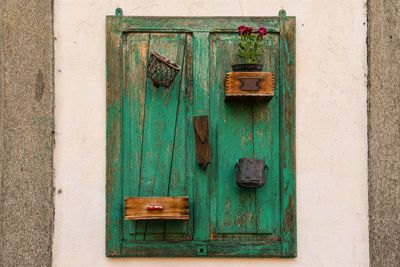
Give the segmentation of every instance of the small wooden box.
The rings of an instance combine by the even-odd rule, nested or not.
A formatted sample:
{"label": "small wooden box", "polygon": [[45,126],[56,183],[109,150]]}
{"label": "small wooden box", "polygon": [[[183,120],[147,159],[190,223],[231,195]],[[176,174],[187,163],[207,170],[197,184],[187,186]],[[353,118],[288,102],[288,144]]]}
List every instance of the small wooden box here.
{"label": "small wooden box", "polygon": [[152,220],[156,219],[171,220],[189,220],[189,196],[183,196],[181,197],[133,197],[125,198],[125,220]]}
{"label": "small wooden box", "polygon": [[225,83],[225,101],[236,100],[264,100],[269,99],[274,96],[274,86],[275,86],[273,73],[269,72],[228,72],[226,76]]}

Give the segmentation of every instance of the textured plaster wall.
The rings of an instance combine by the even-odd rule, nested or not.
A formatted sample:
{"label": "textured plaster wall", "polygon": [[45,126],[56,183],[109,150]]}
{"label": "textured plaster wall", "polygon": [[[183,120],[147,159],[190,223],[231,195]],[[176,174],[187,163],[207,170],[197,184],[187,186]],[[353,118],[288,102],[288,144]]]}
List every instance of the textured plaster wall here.
{"label": "textured plaster wall", "polygon": [[[331,0],[278,1],[249,0],[245,1],[159,0],[150,1],[140,0],[119,1],[113,0],[55,0],[55,32],[56,132],[55,169],[56,173],[55,220],[55,231],[53,253],[53,266],[208,266],[220,266],[227,263],[233,266],[345,266],[369,266],[368,236],[367,129],[367,81],[366,12],[365,1]],[[136,258],[110,259],[105,257],[105,113],[105,15],[114,14],[115,7],[122,7],[125,15],[213,16],[276,16],[281,8],[286,8],[287,14],[297,16],[297,151],[298,257],[294,259],[156,259]]]}

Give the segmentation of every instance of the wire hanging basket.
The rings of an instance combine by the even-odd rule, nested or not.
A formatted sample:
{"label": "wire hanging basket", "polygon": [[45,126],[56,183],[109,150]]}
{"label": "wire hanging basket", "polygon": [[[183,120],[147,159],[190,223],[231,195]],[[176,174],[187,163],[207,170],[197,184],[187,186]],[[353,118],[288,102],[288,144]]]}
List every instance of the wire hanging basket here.
{"label": "wire hanging basket", "polygon": [[149,62],[147,72],[147,77],[153,81],[153,85],[156,87],[164,86],[165,88],[169,88],[172,84],[178,73],[182,69],[179,65],[173,62],[165,56],[157,52],[153,51],[150,54]]}

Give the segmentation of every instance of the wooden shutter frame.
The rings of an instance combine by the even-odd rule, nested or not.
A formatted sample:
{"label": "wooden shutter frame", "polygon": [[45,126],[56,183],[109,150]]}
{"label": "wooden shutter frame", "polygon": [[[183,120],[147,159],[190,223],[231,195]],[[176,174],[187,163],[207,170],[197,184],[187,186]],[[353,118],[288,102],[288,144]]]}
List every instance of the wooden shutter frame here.
{"label": "wooden shutter frame", "polygon": [[[107,98],[106,103],[107,107],[106,148],[107,157],[106,176],[106,255],[110,257],[134,256],[159,257],[188,257],[203,256],[205,248],[207,256],[216,257],[296,257],[297,253],[296,236],[296,201],[295,178],[295,31],[295,17],[287,17],[284,11],[280,11],[279,17],[134,17],[106,16],[106,32]],[[282,235],[280,240],[265,240],[257,242],[212,241],[212,236],[196,236],[193,241],[171,242],[166,241],[154,242],[127,242],[122,239],[121,221],[123,217],[123,198],[121,192],[122,167],[121,156],[121,129],[122,125],[121,116],[121,90],[122,72],[121,68],[122,40],[124,33],[131,32],[186,32],[193,33],[193,46],[200,45],[195,41],[208,38],[210,32],[235,32],[237,25],[265,25],[271,33],[279,34],[280,71],[279,76],[281,87],[279,98],[282,102],[280,113],[281,125],[280,134],[282,139],[280,152],[281,176],[281,217]],[[208,114],[209,110],[207,102],[194,96],[193,101],[200,101],[194,108],[193,115]],[[202,67],[198,61],[193,67],[194,82],[195,84],[208,69],[196,73]],[[197,208],[198,212],[195,216],[204,216],[208,204],[204,202]],[[206,174],[199,169],[195,169],[195,177],[201,180],[207,179]],[[207,87],[200,92],[200,97],[209,97]],[[207,228],[207,223],[201,226]]]}

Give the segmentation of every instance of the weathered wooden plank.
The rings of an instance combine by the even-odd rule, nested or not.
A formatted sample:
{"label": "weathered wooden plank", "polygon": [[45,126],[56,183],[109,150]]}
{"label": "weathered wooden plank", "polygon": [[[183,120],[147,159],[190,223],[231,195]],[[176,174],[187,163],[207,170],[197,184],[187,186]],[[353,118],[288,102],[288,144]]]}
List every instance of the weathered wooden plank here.
{"label": "weathered wooden plank", "polygon": [[107,65],[106,75],[107,80],[106,105],[107,110],[106,147],[107,156],[106,167],[106,196],[107,200],[106,211],[106,222],[107,226],[106,237],[107,256],[115,256],[120,255],[120,241],[122,233],[121,230],[122,203],[121,184],[121,163],[120,152],[121,144],[120,139],[121,131],[121,118],[120,114],[121,106],[120,98],[121,94],[121,73],[120,68],[121,46],[121,33],[112,31],[113,24],[111,20],[107,20],[107,26],[106,45],[107,55],[106,59]]}
{"label": "weathered wooden plank", "polygon": [[281,172],[282,216],[281,220],[282,230],[282,253],[290,257],[294,257],[297,255],[296,242],[296,204],[295,181],[295,57],[295,18],[286,17],[285,11],[280,11],[281,32],[280,37],[280,64],[281,68],[280,73],[281,90],[280,95],[281,101],[280,110],[281,116],[280,120],[281,126],[281,151],[280,163]]}
{"label": "weathered wooden plank", "polygon": [[[194,165],[195,159],[193,137],[194,139],[193,126],[192,128],[193,106],[193,38],[191,34],[186,34],[185,66],[183,75],[184,79],[184,83],[182,85],[184,89],[185,109],[186,115],[184,119],[184,124],[186,139],[185,145],[184,162],[185,162],[184,166],[177,164],[175,168],[185,169],[185,181],[187,184],[187,194],[190,198],[190,206],[192,207],[189,211],[190,219],[187,223],[186,234],[186,240],[192,240],[194,235],[194,224],[195,226],[194,209],[195,203],[197,203],[194,188],[195,184],[194,177]],[[172,222],[167,222],[167,229],[171,228],[171,232],[177,232],[177,230],[173,230],[174,227],[179,228],[184,226],[176,226],[172,227]],[[165,238],[174,240],[172,236],[171,238],[169,233]]]}
{"label": "weathered wooden plank", "polygon": [[[168,240],[159,242],[160,241],[146,241],[148,240],[141,241],[123,240],[124,244],[125,243],[130,245],[127,246],[132,247],[136,244],[140,245],[147,244],[153,245],[156,244],[160,244],[164,245],[168,244],[170,245],[175,244],[179,244],[186,245],[193,244],[197,246],[202,245],[208,246],[211,245],[229,245],[229,244],[233,245],[231,241],[229,240],[216,240],[212,241],[208,240],[199,240],[181,241],[177,242],[172,240],[172,241]],[[268,245],[266,244],[265,244],[265,240],[259,240],[255,241],[251,240],[241,240],[236,243],[239,245]],[[275,237],[271,239],[268,240],[272,241],[270,245],[280,245],[279,240],[280,239]]]}
{"label": "weathered wooden plank", "polygon": [[[187,164],[186,151],[186,142],[190,142],[186,136],[186,130],[187,104],[186,89],[189,81],[187,77],[191,72],[189,71],[192,67],[191,52],[192,54],[191,45],[191,40],[190,35],[186,35],[185,45],[185,49],[183,57],[182,74],[179,97],[178,110],[176,116],[176,122],[175,137],[171,170],[168,193],[169,196],[188,195],[190,200],[193,200],[192,180],[187,175],[187,169],[185,165]],[[164,239],[171,240],[187,240],[191,239],[193,228],[193,221],[191,213],[190,216],[190,221],[169,221],[165,222]],[[175,233],[186,233],[183,235],[179,235]],[[192,212],[190,208],[189,213]]]}
{"label": "weathered wooden plank", "polygon": [[244,241],[235,242],[229,241],[182,241],[180,242],[140,242],[132,243],[124,242],[123,254],[136,257],[190,257],[201,256],[197,254],[199,246],[205,250],[207,257],[271,257],[285,256],[281,254],[280,242],[272,241],[266,245],[265,241],[252,241],[248,242]]}
{"label": "weathered wooden plank", "polygon": [[209,111],[209,56],[209,33],[205,32],[197,32],[193,34],[193,80],[194,88],[193,92],[194,96],[194,101],[195,115],[199,116],[202,115],[207,115]]}
{"label": "weathered wooden plank", "polygon": [[[193,111],[192,115],[196,116],[209,114],[209,37],[209,32],[194,32],[193,37]],[[204,170],[199,167],[194,160],[188,164],[194,164],[193,169],[194,188],[195,192],[194,194],[195,200],[194,204],[196,207],[194,210],[194,240],[205,240],[209,239],[209,195],[208,191],[210,178],[208,169]],[[190,150],[195,157],[195,151],[194,147]],[[192,130],[191,135],[192,140],[194,140],[194,134]],[[193,121],[190,126],[193,130]]]}
{"label": "weathered wooden plank", "polygon": [[271,242],[268,244],[264,241],[258,243],[253,241],[251,244],[245,244],[238,242],[234,242],[230,241],[225,243],[219,244],[219,242],[214,243],[210,243],[207,248],[207,256],[212,257],[245,257],[249,258],[256,257],[254,258],[265,257],[276,257],[282,255],[278,245]]}
{"label": "weathered wooden plank", "polygon": [[269,233],[261,233],[257,232],[257,233],[250,234],[246,233],[224,234],[218,234],[218,241],[222,241],[241,242],[250,242],[263,241],[267,244],[269,242],[278,242],[282,239],[281,238],[280,236],[272,235]]}
{"label": "weathered wooden plank", "polygon": [[279,33],[280,28],[278,19],[271,17],[150,17],[142,17],[138,16],[132,17],[126,16],[122,18],[115,16],[108,16],[107,18],[115,23],[115,30],[119,30],[124,32],[137,31],[147,32],[152,31],[187,32],[228,32],[233,33],[237,31],[238,25],[247,25],[257,29],[261,25],[267,27],[269,32]]}
{"label": "weathered wooden plank", "polygon": [[219,117],[214,115],[219,114],[219,107],[221,91],[220,91],[223,85],[219,84],[217,78],[218,75],[215,70],[217,69],[217,43],[216,38],[219,37],[215,34],[211,34],[210,39],[210,67],[210,75],[209,73],[210,81],[209,80],[210,88],[210,114],[213,114],[213,116],[209,116],[209,129],[210,135],[211,157],[211,163],[208,168],[210,177],[209,184],[209,198],[210,196],[209,213],[210,222],[209,229],[209,240],[217,240],[217,204],[218,169],[218,165],[219,165],[217,160],[218,156],[218,123]]}
{"label": "weathered wooden plank", "polygon": [[276,235],[280,235],[280,195],[279,156],[279,144],[280,140],[279,127],[279,52],[279,35],[271,34],[266,37],[266,53],[263,59],[265,71],[273,72],[277,82],[275,89],[276,96],[271,99],[268,103],[254,103],[253,111],[254,127],[253,125],[254,137],[254,157],[265,160],[269,170],[266,178],[266,182],[264,186],[257,189],[256,195],[257,233],[273,233]]}
{"label": "weathered wooden plank", "polygon": [[[124,87],[122,91],[122,143],[121,154],[122,152],[123,194],[124,198],[131,196],[137,196],[139,192],[139,183],[143,135],[144,117],[144,109],[146,86],[146,73],[149,50],[149,33],[136,33],[134,34],[126,34],[123,44],[123,62],[122,62],[124,74]],[[130,239],[135,232],[136,228],[136,222],[126,221],[123,224],[123,235],[124,239]]]}

